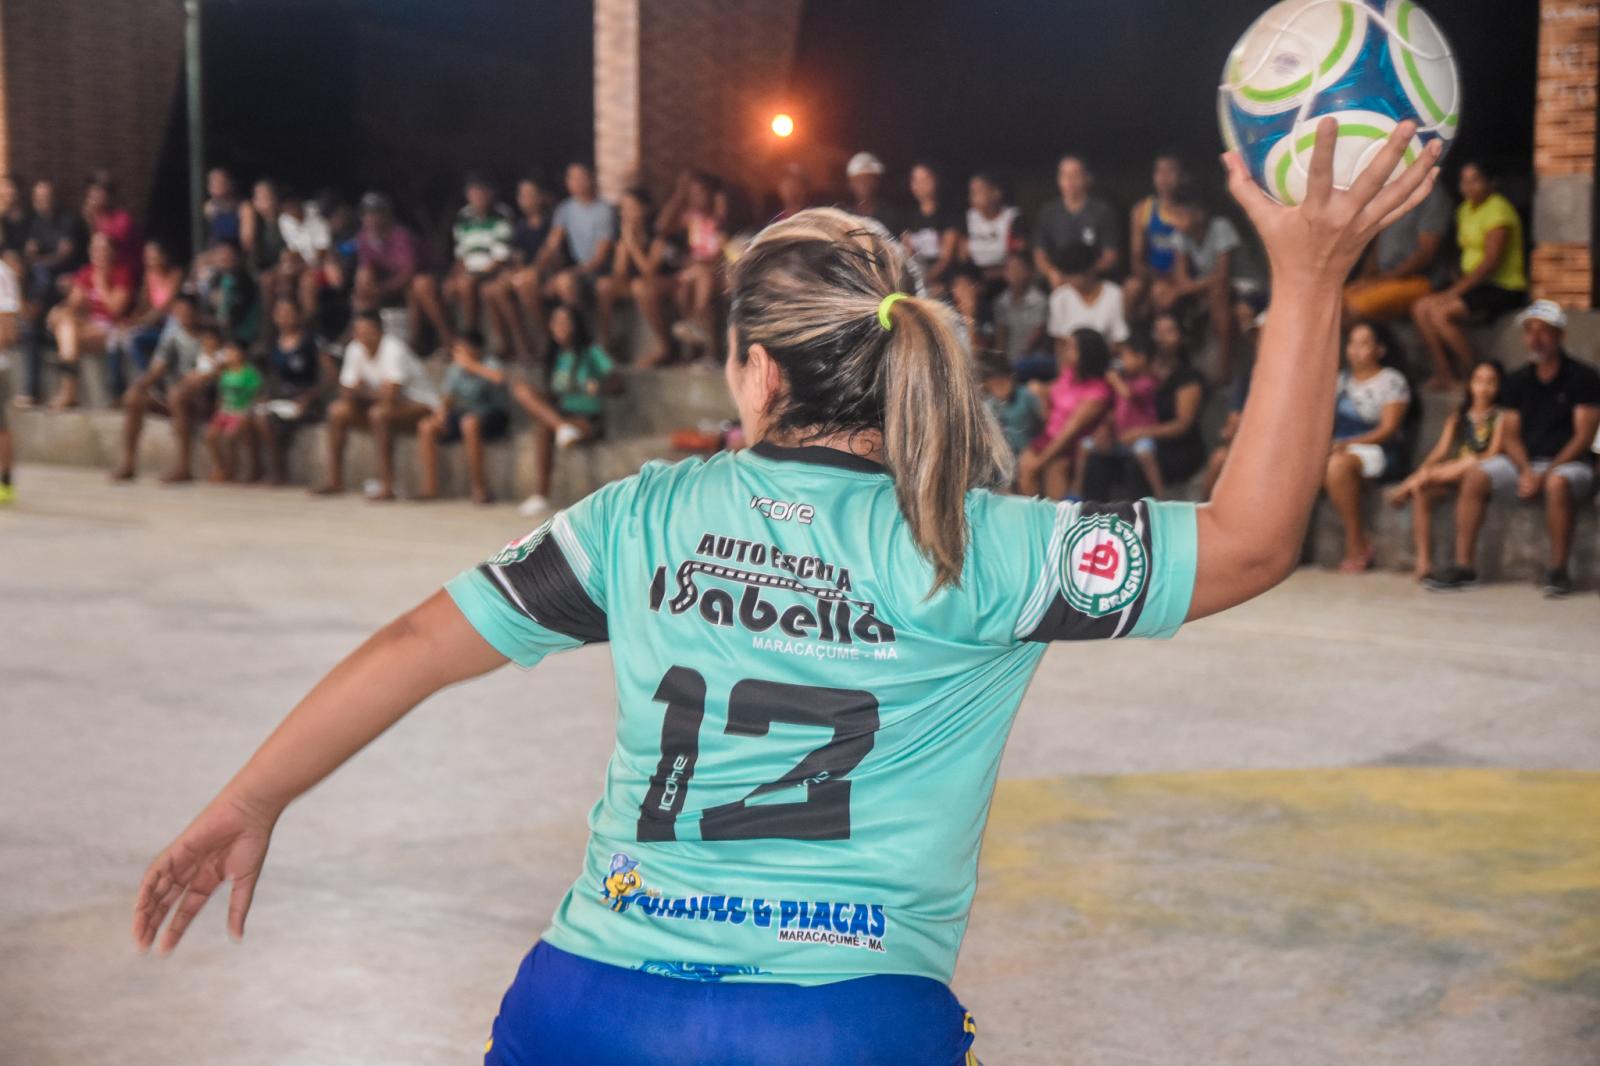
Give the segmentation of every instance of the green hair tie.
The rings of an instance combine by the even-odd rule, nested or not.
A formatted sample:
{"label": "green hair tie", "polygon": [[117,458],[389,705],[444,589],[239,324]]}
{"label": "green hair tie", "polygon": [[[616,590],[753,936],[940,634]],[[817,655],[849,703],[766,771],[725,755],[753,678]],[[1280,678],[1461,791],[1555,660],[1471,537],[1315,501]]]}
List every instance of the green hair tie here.
{"label": "green hair tie", "polygon": [[891,332],[893,327],[889,314],[892,307],[897,301],[907,298],[910,294],[903,292],[895,292],[885,296],[878,306],[877,313],[878,322],[883,330]]}

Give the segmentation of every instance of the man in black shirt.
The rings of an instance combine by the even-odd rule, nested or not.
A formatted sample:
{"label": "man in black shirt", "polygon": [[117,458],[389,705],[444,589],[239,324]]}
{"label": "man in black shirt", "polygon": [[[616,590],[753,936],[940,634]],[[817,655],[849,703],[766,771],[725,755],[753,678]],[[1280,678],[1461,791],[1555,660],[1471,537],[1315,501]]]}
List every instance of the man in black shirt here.
{"label": "man in black shirt", "polygon": [[1463,479],[1456,513],[1456,564],[1426,578],[1425,586],[1434,590],[1462,588],[1475,582],[1474,559],[1476,541],[1489,499],[1534,501],[1542,497],[1551,541],[1551,560],[1543,588],[1548,597],[1566,596],[1574,587],[1567,568],[1577,507],[1592,497],[1595,483],[1593,447],[1600,422],[1600,370],[1570,357],[1562,348],[1566,314],[1553,301],[1539,300],[1519,315],[1531,362],[1506,378],[1500,399],[1506,421],[1504,453],[1485,461]]}
{"label": "man in black shirt", "polygon": [[1060,287],[1064,280],[1054,266],[1053,257],[1064,247],[1078,243],[1097,248],[1096,272],[1105,276],[1116,269],[1121,247],[1120,223],[1108,203],[1091,194],[1092,178],[1085,164],[1078,157],[1067,155],[1058,163],[1057,180],[1060,196],[1045,203],[1039,211],[1034,236],[1036,268],[1049,280],[1051,289]]}

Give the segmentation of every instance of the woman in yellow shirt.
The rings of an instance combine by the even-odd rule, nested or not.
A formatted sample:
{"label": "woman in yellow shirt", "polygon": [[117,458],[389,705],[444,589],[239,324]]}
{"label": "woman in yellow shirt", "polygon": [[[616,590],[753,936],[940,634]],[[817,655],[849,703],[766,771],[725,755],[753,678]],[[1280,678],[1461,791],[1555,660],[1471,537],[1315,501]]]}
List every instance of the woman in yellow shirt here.
{"label": "woman in yellow shirt", "polygon": [[1456,212],[1457,240],[1461,254],[1459,279],[1449,288],[1419,300],[1413,307],[1412,316],[1433,360],[1434,374],[1428,385],[1432,388],[1452,388],[1467,376],[1477,359],[1463,326],[1469,317],[1491,320],[1526,304],[1528,287],[1522,224],[1514,206],[1496,190],[1493,178],[1480,162],[1467,162],[1460,172],[1459,187],[1463,200]]}

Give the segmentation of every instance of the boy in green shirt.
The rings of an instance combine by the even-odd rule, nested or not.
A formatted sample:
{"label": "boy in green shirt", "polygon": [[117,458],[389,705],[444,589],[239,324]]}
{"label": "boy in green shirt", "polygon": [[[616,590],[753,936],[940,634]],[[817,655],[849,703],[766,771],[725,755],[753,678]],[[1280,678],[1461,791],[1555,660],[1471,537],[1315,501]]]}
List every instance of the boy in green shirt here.
{"label": "boy in green shirt", "polygon": [[260,468],[259,443],[254,433],[250,413],[260,395],[263,385],[262,375],[248,360],[239,342],[230,340],[221,348],[222,368],[218,378],[219,408],[210,421],[205,436],[212,467],[209,480],[220,483],[237,479],[240,444],[248,446],[251,452],[250,476],[242,480],[253,481],[258,477]]}
{"label": "boy in green shirt", "polygon": [[511,421],[504,371],[499,361],[486,353],[483,336],[475,330],[457,337],[451,348],[451,362],[444,375],[441,400],[436,410],[418,425],[419,454],[422,470],[422,489],[417,498],[430,501],[438,496],[439,444],[461,440],[465,442],[473,502],[484,504],[494,502],[486,481],[484,444],[505,437]]}

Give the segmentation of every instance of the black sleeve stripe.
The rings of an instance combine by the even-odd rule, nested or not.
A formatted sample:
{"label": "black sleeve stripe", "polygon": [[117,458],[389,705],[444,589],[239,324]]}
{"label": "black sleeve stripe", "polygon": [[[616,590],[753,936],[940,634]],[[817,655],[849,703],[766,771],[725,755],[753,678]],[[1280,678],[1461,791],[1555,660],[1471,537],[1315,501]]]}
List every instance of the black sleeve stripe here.
{"label": "black sleeve stripe", "polygon": [[478,568],[514,609],[539,625],[585,643],[608,641],[607,616],[587,593],[554,537],[546,537],[525,558],[499,566],[487,561]]}
{"label": "black sleeve stripe", "polygon": [[[1050,558],[1056,573],[1051,576],[1056,586],[1039,624],[1023,639],[1035,642],[1113,639],[1126,636],[1137,624],[1147,598],[1153,563],[1151,527],[1145,502],[1107,504],[1084,502],[1077,519],[1066,529],[1061,544],[1051,546]],[[1115,548],[1121,548],[1116,558],[1124,579],[1120,587],[1136,589],[1124,605],[1107,609],[1109,595],[1096,595],[1077,589],[1069,596],[1065,585],[1068,570],[1087,569],[1090,561],[1074,556],[1072,545],[1077,534],[1093,529],[1097,522],[1110,524],[1119,534],[1106,540]],[[1134,561],[1129,555],[1142,556]],[[1139,551],[1130,550],[1136,543]]]}

